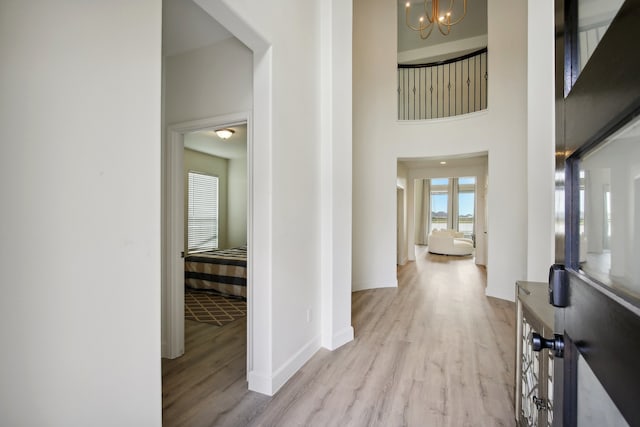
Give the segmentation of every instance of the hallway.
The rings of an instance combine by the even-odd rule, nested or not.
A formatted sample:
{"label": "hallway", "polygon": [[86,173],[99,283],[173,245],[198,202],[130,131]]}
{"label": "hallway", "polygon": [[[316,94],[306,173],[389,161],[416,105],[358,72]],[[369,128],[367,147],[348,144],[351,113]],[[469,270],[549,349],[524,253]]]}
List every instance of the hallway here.
{"label": "hallway", "polygon": [[295,426],[512,426],[514,422],[513,407],[515,348],[515,307],[513,303],[483,296],[487,273],[469,257],[461,258],[428,254],[425,247],[418,247],[415,261],[398,268],[399,287],[355,292],[352,299],[355,340],[333,352],[321,349],[272,399],[246,390],[244,353],[246,328],[243,319],[223,328],[207,327],[190,323],[187,328],[186,353],[181,359],[163,361],[163,425],[168,426]]}

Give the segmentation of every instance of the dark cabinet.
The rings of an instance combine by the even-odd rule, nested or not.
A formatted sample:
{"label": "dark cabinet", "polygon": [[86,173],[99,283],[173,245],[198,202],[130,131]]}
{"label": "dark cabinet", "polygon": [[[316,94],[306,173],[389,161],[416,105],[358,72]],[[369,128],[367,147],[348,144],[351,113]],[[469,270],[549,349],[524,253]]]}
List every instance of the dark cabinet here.
{"label": "dark cabinet", "polygon": [[517,354],[516,361],[516,369],[515,416],[518,426],[545,427],[552,427],[554,411],[553,399],[554,365],[554,354],[546,349],[539,352],[533,350],[531,339],[533,332],[545,337],[553,337],[554,331],[554,308],[548,302],[548,283],[518,281],[516,285],[517,322],[516,345]]}

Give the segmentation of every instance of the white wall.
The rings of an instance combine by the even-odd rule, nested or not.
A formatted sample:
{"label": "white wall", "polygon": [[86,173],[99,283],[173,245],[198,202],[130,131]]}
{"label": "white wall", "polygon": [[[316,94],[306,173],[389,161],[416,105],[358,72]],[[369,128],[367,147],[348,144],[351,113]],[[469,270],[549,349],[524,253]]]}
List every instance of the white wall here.
{"label": "white wall", "polygon": [[230,38],[203,48],[165,58],[165,120],[167,125],[237,112],[252,110],[252,52],[236,38]]}
{"label": "white wall", "polygon": [[260,314],[265,332],[254,337],[266,346],[268,366],[261,365],[249,379],[261,391],[272,394],[322,345],[332,349],[352,339],[350,312],[350,261],[345,255],[350,250],[350,139],[351,17],[349,3],[337,0],[301,2],[294,0],[257,1],[197,0],[198,4],[254,50],[254,166],[254,206],[266,208],[255,213],[265,225],[262,253],[270,256],[270,263],[261,266],[266,286],[258,291],[265,295],[265,308]]}
{"label": "white wall", "polygon": [[160,185],[161,1],[82,2],[61,0],[54,2],[0,2],[0,54],[3,63],[0,75],[0,193],[2,204],[0,227],[0,281],[4,290],[0,303],[0,338],[3,348],[0,360],[0,424],[8,426],[112,426],[116,425],[161,426],[160,311]]}
{"label": "white wall", "polygon": [[528,78],[527,167],[527,223],[528,229],[527,252],[527,280],[547,282],[548,278],[548,270],[555,258],[554,215],[555,130],[554,73],[554,53],[555,47],[554,18],[554,0],[528,0],[528,65],[527,74]]}
{"label": "white wall", "polygon": [[228,247],[237,247],[247,244],[247,190],[248,186],[247,175],[247,157],[228,159],[228,213],[227,236],[227,243]]}
{"label": "white wall", "polygon": [[354,158],[353,167],[354,185],[353,290],[396,285],[395,251],[395,167],[397,158],[443,156],[487,151],[489,159],[488,174],[490,179],[488,233],[488,295],[513,300],[515,281],[526,275],[527,207],[526,59],[526,9],[524,4],[503,0],[489,0],[488,26],[489,56],[489,86],[488,111],[467,116],[424,123],[400,123],[396,121],[396,4],[380,0],[355,0],[354,5]]}

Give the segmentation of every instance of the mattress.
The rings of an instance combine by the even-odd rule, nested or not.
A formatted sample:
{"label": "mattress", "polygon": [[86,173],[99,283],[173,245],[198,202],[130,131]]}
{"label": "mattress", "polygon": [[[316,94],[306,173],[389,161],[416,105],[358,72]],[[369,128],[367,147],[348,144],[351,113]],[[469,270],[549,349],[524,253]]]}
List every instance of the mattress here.
{"label": "mattress", "polygon": [[225,295],[237,296],[246,298],[247,278],[247,248],[245,246],[235,248],[214,250],[195,254],[185,257],[185,286],[194,289],[215,291]]}

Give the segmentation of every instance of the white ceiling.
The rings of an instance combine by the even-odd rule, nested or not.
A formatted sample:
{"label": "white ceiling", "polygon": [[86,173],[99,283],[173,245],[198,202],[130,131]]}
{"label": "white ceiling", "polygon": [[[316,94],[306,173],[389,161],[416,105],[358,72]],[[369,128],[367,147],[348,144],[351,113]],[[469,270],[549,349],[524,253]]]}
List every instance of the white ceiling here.
{"label": "white ceiling", "polygon": [[[398,162],[404,165],[409,169],[435,168],[433,169],[442,168],[460,167],[471,166],[486,165],[488,160],[487,153],[471,153],[473,154],[468,154],[453,156],[430,157],[418,158],[399,158]],[[444,161],[445,165],[440,164]]]}
{"label": "white ceiling", "polygon": [[[163,0],[163,29],[162,33],[163,51],[163,56],[172,56],[213,44],[234,36],[192,0]],[[184,140],[185,148],[228,159],[245,158],[247,150],[247,133],[246,124],[225,126],[236,131],[230,138],[224,141],[217,137],[213,129],[200,131],[186,134]]]}
{"label": "white ceiling", "polygon": [[222,140],[217,137],[213,129],[200,131],[186,134],[184,138],[184,144],[185,148],[211,155],[223,158],[232,159],[242,158],[246,157],[247,149],[247,131],[246,124],[240,124],[242,125],[225,126],[225,128],[233,129],[235,132],[228,140]]}
{"label": "white ceiling", "polygon": [[162,39],[164,56],[171,56],[202,47],[233,37],[233,35],[191,0],[163,0],[163,24]]}

